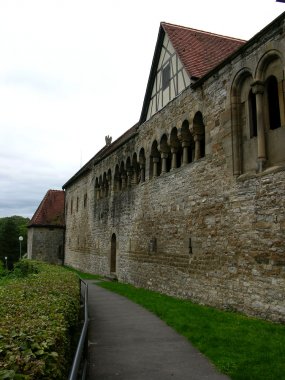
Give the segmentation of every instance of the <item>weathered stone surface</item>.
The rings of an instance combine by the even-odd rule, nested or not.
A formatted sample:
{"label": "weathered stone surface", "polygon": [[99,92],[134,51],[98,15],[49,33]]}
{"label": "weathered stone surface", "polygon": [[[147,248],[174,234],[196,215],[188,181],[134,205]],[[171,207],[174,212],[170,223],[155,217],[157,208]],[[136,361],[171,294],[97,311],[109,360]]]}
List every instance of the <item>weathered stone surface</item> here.
{"label": "weathered stone surface", "polygon": [[[285,55],[284,41],[282,35],[271,29],[266,34],[222,67],[216,76],[211,76],[195,89],[190,87],[149,120],[140,125],[134,136],[66,187],[66,211],[65,263],[81,270],[105,275],[110,273],[111,258],[116,259],[116,273],[120,281],[125,282],[226,309],[239,311],[277,321],[285,321],[285,238],[285,155],[279,163],[269,164],[261,173],[251,170],[233,175],[236,161],[232,120],[233,106],[231,99],[234,79],[243,68],[250,68],[253,74],[258,71],[258,65],[263,56],[268,53],[272,44],[279,49],[280,55]],[[197,110],[201,112],[205,126],[205,156],[195,161],[154,177],[152,166],[152,145],[155,139],[159,144],[164,133],[169,140],[174,127],[180,128],[186,118],[191,126]],[[135,155],[139,158],[142,147],[145,155],[145,181],[137,183],[133,176],[131,182],[122,178],[121,190],[115,189],[115,168],[123,163],[125,168]],[[112,175],[107,188],[99,187],[100,178],[104,178],[109,171]],[[111,241],[115,234],[116,249],[111,249]],[[276,130],[266,131],[272,135]],[[267,149],[274,149],[270,144]]]}
{"label": "weathered stone surface", "polygon": [[62,264],[64,259],[64,249],[63,245],[64,241],[64,228],[50,227],[30,227],[28,234],[28,257],[37,260],[39,260],[54,264]]}

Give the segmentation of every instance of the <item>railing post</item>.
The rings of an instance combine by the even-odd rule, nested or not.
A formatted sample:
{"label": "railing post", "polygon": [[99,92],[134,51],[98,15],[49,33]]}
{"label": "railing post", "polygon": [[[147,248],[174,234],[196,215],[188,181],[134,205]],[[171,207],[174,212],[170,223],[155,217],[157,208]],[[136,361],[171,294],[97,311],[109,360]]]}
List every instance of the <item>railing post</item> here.
{"label": "railing post", "polygon": [[[89,321],[88,314],[88,284],[80,278],[80,299],[81,297],[81,287],[82,283],[85,287],[84,294],[84,321],[80,336],[77,347],[68,379],[69,380],[77,380],[78,378],[78,374],[81,362],[84,357],[83,355],[84,353],[84,348],[87,346],[86,341],[87,343],[88,333],[87,335],[88,329],[88,325]],[[81,379],[84,380],[86,375],[86,363],[85,363],[83,367]],[[85,356],[85,360],[86,362],[86,357]]]}

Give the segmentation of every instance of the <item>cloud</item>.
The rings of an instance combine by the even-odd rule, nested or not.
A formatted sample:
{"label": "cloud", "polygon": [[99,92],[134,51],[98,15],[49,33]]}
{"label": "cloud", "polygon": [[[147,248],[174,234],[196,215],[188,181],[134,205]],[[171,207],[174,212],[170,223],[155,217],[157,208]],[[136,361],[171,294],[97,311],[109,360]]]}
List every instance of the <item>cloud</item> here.
{"label": "cloud", "polygon": [[[221,0],[207,0],[193,4],[187,0],[163,0],[136,2],[129,0],[108,0],[101,2],[90,0],[51,0],[47,1],[29,0],[8,0],[0,3],[0,48],[1,54],[0,77],[0,216],[15,215],[32,216],[48,189],[59,189],[65,183],[97,152],[105,145],[105,135],[111,135],[114,140],[137,122],[140,116],[160,22],[164,21],[242,38],[249,38],[284,10],[283,4],[274,4],[274,0],[266,0],[260,6],[260,0],[232,2]],[[241,29],[240,19],[244,24]]]}
{"label": "cloud", "polygon": [[3,72],[0,77],[0,86],[11,87],[24,87],[26,90],[30,88],[32,90],[37,92],[41,92],[47,94],[57,95],[63,87],[59,78],[50,77],[46,75],[32,71],[28,71],[19,69],[11,71]]}

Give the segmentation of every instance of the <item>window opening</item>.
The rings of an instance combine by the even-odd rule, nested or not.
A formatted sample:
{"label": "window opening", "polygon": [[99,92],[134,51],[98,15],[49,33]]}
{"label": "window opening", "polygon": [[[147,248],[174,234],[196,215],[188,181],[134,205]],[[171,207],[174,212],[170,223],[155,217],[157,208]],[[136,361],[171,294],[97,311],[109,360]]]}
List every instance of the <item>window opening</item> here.
{"label": "window opening", "polygon": [[256,103],[256,95],[250,89],[249,98],[249,120],[250,134],[250,138],[256,137],[257,135],[257,122]]}
{"label": "window opening", "polygon": [[170,81],[170,65],[169,63],[163,68],[162,73],[162,90],[166,90],[164,89],[168,88]]}
{"label": "window opening", "polygon": [[274,76],[270,76],[267,81],[267,89],[268,103],[269,123],[270,129],[275,129],[279,127],[280,127],[281,123],[280,118],[279,99],[278,94],[278,85],[277,80]]}

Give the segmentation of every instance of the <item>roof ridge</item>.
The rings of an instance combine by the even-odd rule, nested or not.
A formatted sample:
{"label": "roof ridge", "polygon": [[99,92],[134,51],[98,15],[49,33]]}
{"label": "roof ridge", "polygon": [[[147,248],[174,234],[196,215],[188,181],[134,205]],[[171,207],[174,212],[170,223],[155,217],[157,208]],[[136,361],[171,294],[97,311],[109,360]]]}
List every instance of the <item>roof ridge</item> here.
{"label": "roof ridge", "polygon": [[51,190],[48,190],[45,195],[41,202],[40,203],[35,213],[30,222],[30,224],[33,223],[33,224],[36,223],[39,218],[41,214],[41,212],[43,209],[43,207],[50,191]]}
{"label": "roof ridge", "polygon": [[46,192],[48,193],[49,192],[61,192],[64,190],[54,189],[50,189]]}
{"label": "roof ridge", "polygon": [[236,41],[245,42],[246,40],[235,37],[227,36],[229,35],[224,35],[216,33],[206,31],[199,29],[188,27],[181,25],[171,23],[167,22],[161,22],[161,25],[171,26],[177,28],[184,29],[186,30],[200,33],[217,37]]}
{"label": "roof ridge", "polygon": [[30,221],[29,226],[40,225],[47,225],[47,224],[51,225],[64,226],[64,190],[57,190],[49,189],[44,196],[32,218]]}

